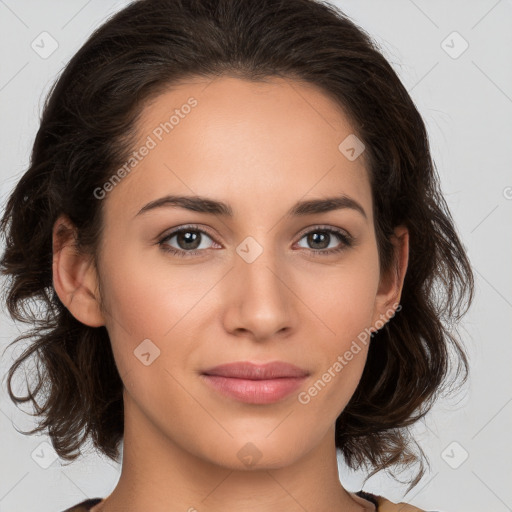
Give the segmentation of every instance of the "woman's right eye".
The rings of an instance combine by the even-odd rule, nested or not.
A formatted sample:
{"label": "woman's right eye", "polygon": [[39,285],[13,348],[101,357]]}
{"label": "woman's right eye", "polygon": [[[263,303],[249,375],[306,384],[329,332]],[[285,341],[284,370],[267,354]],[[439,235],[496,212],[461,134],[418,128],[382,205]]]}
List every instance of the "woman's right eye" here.
{"label": "woman's right eye", "polygon": [[[192,226],[190,227],[181,227],[168,234],[158,242],[164,251],[169,252],[175,255],[185,257],[194,256],[207,249],[211,248],[204,239],[205,237],[213,241],[212,237],[204,230]],[[174,239],[178,247],[169,244]]]}

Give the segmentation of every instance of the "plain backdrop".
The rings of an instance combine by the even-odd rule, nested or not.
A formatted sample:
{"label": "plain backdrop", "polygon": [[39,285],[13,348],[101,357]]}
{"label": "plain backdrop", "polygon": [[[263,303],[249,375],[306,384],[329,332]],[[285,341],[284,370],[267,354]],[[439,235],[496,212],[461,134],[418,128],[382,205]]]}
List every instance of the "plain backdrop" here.
{"label": "plain backdrop", "polygon": [[[364,489],[429,510],[448,512],[512,511],[512,447],[506,432],[512,432],[512,337],[510,333],[512,307],[512,0],[478,0],[342,0],[333,2],[374,38],[404,83],[425,120],[443,191],[471,260],[477,280],[475,302],[460,328],[472,367],[469,383],[458,396],[441,400],[427,417],[412,430],[430,461],[431,468],[417,486],[405,495],[406,485],[397,484],[388,474],[377,474],[366,483]],[[3,208],[7,195],[26,169],[45,94],[66,63],[94,29],[127,3],[104,0],[0,0],[0,139],[2,143],[0,174],[0,202]],[[36,426],[31,416],[11,403],[5,388],[5,373],[18,349],[6,352],[0,363],[1,386],[0,393],[0,512],[57,512],[88,497],[107,497],[118,481],[120,466],[90,450],[69,466],[53,456],[48,436],[26,436],[16,432]],[[13,323],[2,306],[0,314],[1,351],[25,327]],[[349,471],[339,459],[340,479],[349,490],[360,490],[365,473]],[[42,50],[41,38],[45,38],[46,56]],[[408,474],[398,474],[404,481]]]}

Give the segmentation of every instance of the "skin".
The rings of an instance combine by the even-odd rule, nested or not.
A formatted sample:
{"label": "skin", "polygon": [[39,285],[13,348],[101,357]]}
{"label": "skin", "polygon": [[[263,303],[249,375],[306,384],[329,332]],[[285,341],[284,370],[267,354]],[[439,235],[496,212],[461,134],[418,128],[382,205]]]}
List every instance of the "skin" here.
{"label": "skin", "polygon": [[[408,232],[404,226],[397,227],[394,240],[397,271],[387,275],[380,271],[373,219],[372,200],[364,153],[352,162],[337,147],[355,129],[334,102],[315,86],[274,78],[259,84],[227,76],[208,81],[199,79],[171,88],[146,107],[139,122],[140,145],[154,129],[192,96],[199,103],[103,200],[105,227],[96,270],[88,256],[75,252],[71,244],[59,244],[55,232],[60,223],[73,227],[64,215],[54,225],[54,287],[62,301],[78,320],[89,326],[107,326],[117,366],[124,383],[125,429],[122,471],[117,487],[93,512],[176,511],[354,511],[375,510],[374,506],[344,489],[339,479],[333,425],[355,391],[366,362],[369,343],[307,404],[298,403],[297,394],[311,387],[366,328],[371,329],[399,303],[408,259]],[[300,390],[276,403],[265,405],[246,404],[221,395],[204,384],[199,374],[208,367],[232,361],[266,362],[284,360],[311,372]],[[170,206],[135,215],[144,205],[167,194],[199,195],[226,202],[234,211],[232,219]],[[158,242],[173,229],[191,222],[208,232],[202,235],[200,255],[180,257],[165,252]],[[286,217],[286,212],[299,200],[323,198],[344,193],[362,205],[368,218],[350,207],[301,217]],[[305,234],[323,232],[318,226],[344,229],[356,242],[335,255],[313,255],[315,247]],[[264,250],[251,264],[238,255],[235,249],[250,235]],[[147,338],[159,349],[161,354],[146,367],[133,352]],[[261,457],[254,466],[247,466],[237,454],[249,442],[256,447]],[[175,237],[165,244],[186,252],[187,247]],[[344,243],[333,234],[323,247],[338,247]]]}

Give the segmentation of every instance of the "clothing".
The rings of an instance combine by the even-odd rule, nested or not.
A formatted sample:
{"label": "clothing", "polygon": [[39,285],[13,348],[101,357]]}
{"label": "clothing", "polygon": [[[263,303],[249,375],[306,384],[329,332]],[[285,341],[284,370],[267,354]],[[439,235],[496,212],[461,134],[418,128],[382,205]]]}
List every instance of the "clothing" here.
{"label": "clothing", "polygon": [[89,499],[81,502],[76,505],[69,508],[62,512],[83,512],[88,511],[94,506],[103,500],[101,499],[103,498],[92,498],[94,499]]}
{"label": "clothing", "polygon": [[[374,504],[376,507],[377,512],[428,512],[413,506],[402,503],[396,504],[380,496],[369,493],[361,490],[355,493],[354,494]],[[68,509],[62,512],[87,512],[95,505],[102,501],[102,498],[92,498],[84,501]],[[437,511],[430,511],[433,512],[439,512]]]}
{"label": "clothing", "polygon": [[[386,499],[379,495],[375,495],[361,490],[355,493],[358,496],[369,501],[375,505],[377,512],[429,512],[411,505],[406,504],[402,502],[396,504]],[[429,511],[432,512],[440,512],[438,511]]]}

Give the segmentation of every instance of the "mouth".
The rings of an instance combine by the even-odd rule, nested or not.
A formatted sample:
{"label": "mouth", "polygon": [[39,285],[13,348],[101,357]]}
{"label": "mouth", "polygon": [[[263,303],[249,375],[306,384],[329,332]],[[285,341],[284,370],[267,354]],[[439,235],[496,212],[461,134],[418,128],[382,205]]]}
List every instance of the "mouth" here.
{"label": "mouth", "polygon": [[210,387],[223,395],[242,402],[254,404],[268,404],[277,402],[288,396],[300,387],[308,376],[309,372],[289,363],[279,361],[260,365],[248,362],[238,362],[225,364],[208,369],[201,373],[201,377]]}

